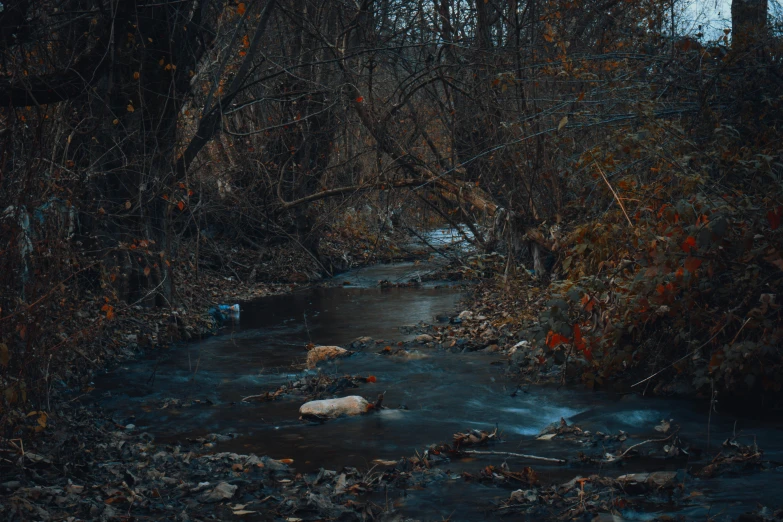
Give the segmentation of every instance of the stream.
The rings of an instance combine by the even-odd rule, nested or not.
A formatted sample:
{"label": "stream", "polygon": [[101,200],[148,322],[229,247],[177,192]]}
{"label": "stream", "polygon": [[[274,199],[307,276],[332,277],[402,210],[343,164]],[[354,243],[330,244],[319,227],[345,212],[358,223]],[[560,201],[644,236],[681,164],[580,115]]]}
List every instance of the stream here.
{"label": "stream", "polygon": [[[504,441],[491,449],[575,460],[574,445],[534,439],[544,427],[563,418],[593,432],[615,433],[622,429],[638,440],[661,437],[653,428],[663,419],[674,419],[690,439],[706,443],[708,406],[707,402],[648,398],[632,395],[618,396],[576,388],[535,387],[515,394],[516,381],[506,375],[506,361],[501,355],[478,352],[457,354],[421,345],[415,357],[402,359],[377,355],[384,346],[414,338],[411,328],[400,328],[458,312],[461,288],[433,282],[407,288],[378,288],[378,280],[409,281],[434,268],[431,262],[371,266],[339,275],[331,286],[320,286],[242,304],[238,320],[221,330],[222,334],[173,348],[166,355],[130,362],[96,379],[96,397],[119,423],[132,423],[164,443],[216,433],[233,435],[230,440],[216,443],[214,451],[228,451],[294,459],[294,469],[308,473],[351,466],[364,470],[372,467],[371,460],[408,457],[434,443],[450,441],[453,434],[471,428],[502,431]],[[269,391],[302,375],[307,343],[346,346],[363,335],[383,342],[369,345],[352,356],[321,365],[320,370],[335,375],[374,375],[378,380],[345,393],[362,395],[371,400],[385,392],[384,409],[377,414],[338,419],[321,424],[299,421],[300,398],[284,398],[269,402],[241,402],[243,397]],[[487,464],[500,465],[503,457],[454,461],[444,467],[444,478],[421,490],[391,491],[377,502],[393,502],[402,513],[423,520],[484,520],[495,516],[490,508],[509,495],[510,490],[462,480],[462,471],[476,472]],[[696,479],[703,494],[696,501],[671,506],[671,514],[694,519],[728,519],[779,497],[782,472],[776,470],[733,478]],[[711,424],[713,446],[739,430],[753,436],[769,460],[783,462],[782,422],[713,413]],[[603,470],[573,464],[562,466],[533,464],[542,482],[565,482],[577,475],[586,476]],[[640,462],[603,471],[610,474],[685,468],[685,459]],[[647,520],[656,513],[622,513],[626,519]],[[190,407],[172,407],[187,402]]]}

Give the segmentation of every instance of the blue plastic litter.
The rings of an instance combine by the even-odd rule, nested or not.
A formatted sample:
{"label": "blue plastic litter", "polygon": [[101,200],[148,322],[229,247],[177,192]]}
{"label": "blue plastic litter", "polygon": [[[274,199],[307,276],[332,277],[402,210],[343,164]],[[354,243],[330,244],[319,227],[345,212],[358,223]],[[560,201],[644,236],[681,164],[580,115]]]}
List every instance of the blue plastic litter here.
{"label": "blue plastic litter", "polygon": [[235,321],[239,320],[240,309],[239,304],[228,305],[226,304],[222,304],[208,309],[208,313],[214,320],[218,328],[220,328],[224,325],[226,321],[230,319]]}

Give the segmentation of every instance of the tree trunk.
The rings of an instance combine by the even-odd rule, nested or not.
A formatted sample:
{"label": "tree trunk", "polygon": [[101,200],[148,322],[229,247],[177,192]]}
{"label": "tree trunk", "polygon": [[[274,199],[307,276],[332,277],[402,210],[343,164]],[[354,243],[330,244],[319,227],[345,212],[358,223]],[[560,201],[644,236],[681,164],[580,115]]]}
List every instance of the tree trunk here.
{"label": "tree trunk", "polygon": [[768,0],[732,0],[731,8],[732,26],[732,45],[736,48],[745,48],[753,44],[767,32],[767,25]]}

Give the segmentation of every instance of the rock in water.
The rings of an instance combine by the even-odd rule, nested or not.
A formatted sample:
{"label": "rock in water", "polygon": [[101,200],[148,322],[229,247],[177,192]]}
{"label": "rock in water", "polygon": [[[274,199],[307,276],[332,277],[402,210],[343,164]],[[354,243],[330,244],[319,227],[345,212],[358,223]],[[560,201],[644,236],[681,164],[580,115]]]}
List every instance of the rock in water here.
{"label": "rock in water", "polygon": [[315,368],[319,362],[346,356],[352,353],[343,348],[335,346],[320,346],[311,349],[308,353],[306,364],[308,368]]}
{"label": "rock in water", "polygon": [[349,396],[341,398],[311,401],[306,403],[301,406],[299,412],[302,419],[315,419],[320,420],[331,419],[343,416],[350,416],[364,414],[374,407],[373,405],[360,396]]}

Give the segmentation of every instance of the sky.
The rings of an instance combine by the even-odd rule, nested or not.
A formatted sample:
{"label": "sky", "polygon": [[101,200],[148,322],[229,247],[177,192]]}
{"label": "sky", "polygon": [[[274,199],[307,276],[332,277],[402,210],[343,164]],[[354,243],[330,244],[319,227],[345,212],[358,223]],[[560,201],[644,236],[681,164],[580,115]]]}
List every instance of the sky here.
{"label": "sky", "polygon": [[[689,34],[703,33],[706,40],[715,40],[723,34],[723,30],[731,28],[731,0],[684,0],[684,4],[679,31]],[[769,11],[772,16],[779,17],[783,14],[783,6],[780,0],[768,0],[769,6]]]}

